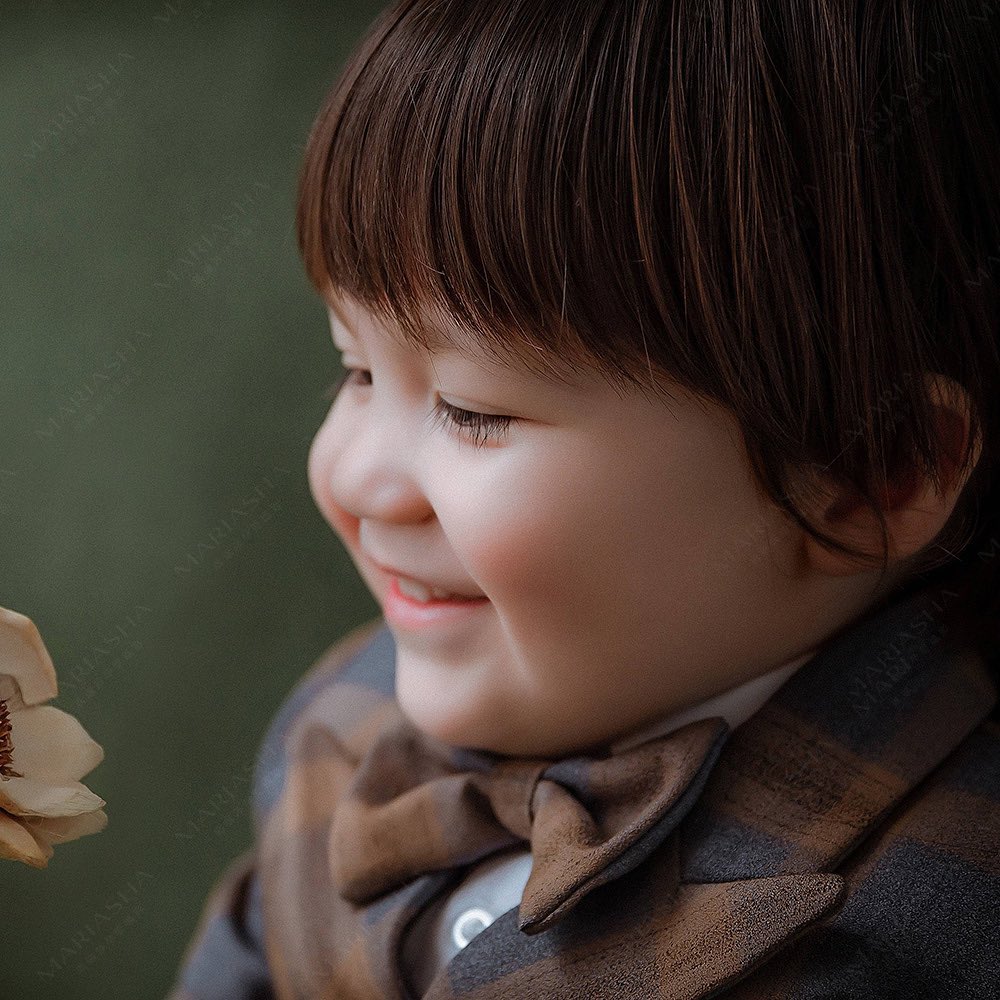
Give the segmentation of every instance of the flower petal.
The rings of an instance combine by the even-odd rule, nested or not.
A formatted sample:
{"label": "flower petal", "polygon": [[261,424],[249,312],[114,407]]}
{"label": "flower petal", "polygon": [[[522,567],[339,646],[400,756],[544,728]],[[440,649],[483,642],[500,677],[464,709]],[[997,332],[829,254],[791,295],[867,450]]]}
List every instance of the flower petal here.
{"label": "flower petal", "polygon": [[68,781],[79,781],[104,759],[104,752],[101,746],[89,736],[78,720],[66,712],[49,704],[16,710],[10,714],[13,757],[11,766],[25,777],[58,784]]}
{"label": "flower petal", "polygon": [[17,682],[24,704],[35,705],[57,696],[57,682],[55,669],[50,656],[33,621],[29,618],[15,611],[0,607],[0,675],[9,675]]}
{"label": "flower petal", "polygon": [[100,832],[107,826],[108,818],[103,809],[74,816],[58,817],[22,817],[21,821],[36,839],[49,845],[66,843],[83,836]]}
{"label": "flower petal", "polygon": [[12,676],[0,673],[0,699],[6,702],[9,710],[13,711],[25,707],[25,703],[21,695],[20,689],[17,683]]}
{"label": "flower petal", "polygon": [[45,868],[53,853],[52,847],[43,842],[39,843],[35,836],[14,818],[0,811],[0,857],[23,862],[37,868]]}
{"label": "flower petal", "polygon": [[78,782],[72,781],[57,785],[27,777],[11,777],[0,781],[0,809],[17,816],[23,815],[56,817],[61,816],[74,816],[103,807],[107,802]]}

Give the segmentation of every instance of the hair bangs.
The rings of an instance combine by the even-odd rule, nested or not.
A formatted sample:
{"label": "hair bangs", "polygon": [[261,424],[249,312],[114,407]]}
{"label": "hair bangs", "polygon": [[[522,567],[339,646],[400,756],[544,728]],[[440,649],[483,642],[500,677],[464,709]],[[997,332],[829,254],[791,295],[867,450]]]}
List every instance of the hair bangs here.
{"label": "hair bangs", "polygon": [[[301,175],[298,217],[300,246],[311,281],[323,295],[347,295],[399,330],[406,341],[427,350],[443,343],[460,350],[471,344],[503,364],[528,365],[535,373],[563,381],[582,366],[597,371],[616,385],[651,383],[657,372],[683,378],[650,356],[642,330],[679,315],[681,304],[671,298],[657,317],[650,312],[642,257],[646,237],[636,224],[638,173],[650,165],[627,153],[638,129],[633,108],[614,95],[634,93],[643,82],[634,76],[651,59],[618,57],[624,39],[639,48],[656,35],[639,23],[653,15],[655,5],[631,5],[631,12],[615,12],[610,4],[537,4],[471,5],[449,1],[435,5],[403,3],[377,21],[329,97],[309,137]],[[596,202],[606,207],[600,214],[587,209]]]}

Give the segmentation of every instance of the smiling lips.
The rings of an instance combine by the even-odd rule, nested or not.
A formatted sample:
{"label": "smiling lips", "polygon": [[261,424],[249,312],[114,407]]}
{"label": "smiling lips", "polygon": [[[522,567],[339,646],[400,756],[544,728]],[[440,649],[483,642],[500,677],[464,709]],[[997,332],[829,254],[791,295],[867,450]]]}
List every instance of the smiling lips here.
{"label": "smiling lips", "polygon": [[381,563],[369,556],[369,560],[386,575],[397,582],[397,586],[401,594],[413,600],[425,603],[440,602],[461,602],[483,600],[485,595],[478,593],[469,594],[450,590],[444,587],[437,586],[415,577],[403,573],[395,568]]}
{"label": "smiling lips", "polygon": [[400,587],[400,577],[392,576],[382,602],[384,615],[387,621],[398,627],[409,631],[422,630],[428,627],[458,626],[462,622],[473,622],[478,611],[490,605],[488,598],[453,597],[449,599],[438,599],[422,600],[404,592]]}

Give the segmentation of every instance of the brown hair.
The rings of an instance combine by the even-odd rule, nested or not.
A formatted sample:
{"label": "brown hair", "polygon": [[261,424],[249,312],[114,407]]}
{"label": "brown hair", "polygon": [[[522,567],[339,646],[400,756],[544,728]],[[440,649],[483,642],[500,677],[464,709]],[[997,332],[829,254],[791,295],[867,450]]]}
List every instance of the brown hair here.
{"label": "brown hair", "polygon": [[[1000,649],[1000,304],[999,5],[960,0],[919,3],[906,0],[773,0],[767,3],[709,4],[696,0],[519,0],[500,5],[454,0],[400,0],[382,13],[353,54],[315,121],[305,152],[296,211],[300,251],[316,290],[347,295],[397,326],[406,341],[422,349],[471,337],[494,356],[558,379],[575,364],[592,367],[613,382],[663,393],[663,376],[728,408],[739,422],[759,486],[810,534],[832,549],[861,557],[814,526],[805,512],[819,471],[871,505],[887,533],[878,498],[919,471],[939,485],[947,444],[938,437],[922,373],[946,374],[968,393],[972,429],[959,463],[966,466],[978,438],[982,453],[949,524],[908,567],[907,583],[940,581],[956,617],[995,655]],[[451,332],[428,323],[428,309],[454,321]]]}

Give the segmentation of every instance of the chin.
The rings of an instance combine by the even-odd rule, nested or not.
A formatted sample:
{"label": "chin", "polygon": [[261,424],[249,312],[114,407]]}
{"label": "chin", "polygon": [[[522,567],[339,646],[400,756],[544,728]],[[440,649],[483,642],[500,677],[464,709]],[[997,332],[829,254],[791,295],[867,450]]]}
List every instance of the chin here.
{"label": "chin", "polygon": [[441,711],[442,706],[433,704],[425,695],[414,704],[402,697],[398,697],[400,708],[414,726],[426,735],[445,744],[472,749],[475,744],[475,738],[467,721],[461,720]]}
{"label": "chin", "polygon": [[489,731],[482,719],[474,717],[469,711],[452,711],[453,707],[424,687],[411,697],[405,685],[397,682],[397,700],[402,711],[414,726],[429,737],[449,745],[457,747],[506,753],[500,746],[499,734]]}

